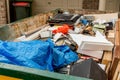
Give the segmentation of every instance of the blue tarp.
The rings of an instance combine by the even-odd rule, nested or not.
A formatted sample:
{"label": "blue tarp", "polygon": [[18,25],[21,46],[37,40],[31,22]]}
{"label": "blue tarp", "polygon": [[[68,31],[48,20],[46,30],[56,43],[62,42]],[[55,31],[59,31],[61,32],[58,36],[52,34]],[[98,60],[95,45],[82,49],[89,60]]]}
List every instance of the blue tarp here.
{"label": "blue tarp", "polygon": [[69,47],[64,45],[62,46],[55,46],[51,40],[49,39],[50,40],[43,41],[37,40],[31,41],[15,42],[0,41],[0,62],[2,62],[12,64],[23,66],[34,68],[45,70],[54,71],[55,68],[61,67],[65,65],[69,64],[78,60],[78,57],[76,53],[72,51],[71,51]]}

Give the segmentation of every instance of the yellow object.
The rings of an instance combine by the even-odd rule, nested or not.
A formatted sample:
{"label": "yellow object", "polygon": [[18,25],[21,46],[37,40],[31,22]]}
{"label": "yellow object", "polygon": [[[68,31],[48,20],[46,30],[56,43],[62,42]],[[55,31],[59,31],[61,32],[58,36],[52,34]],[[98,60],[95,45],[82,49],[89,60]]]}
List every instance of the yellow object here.
{"label": "yellow object", "polygon": [[24,80],[22,79],[21,79],[10,77],[2,75],[0,75],[0,80]]}

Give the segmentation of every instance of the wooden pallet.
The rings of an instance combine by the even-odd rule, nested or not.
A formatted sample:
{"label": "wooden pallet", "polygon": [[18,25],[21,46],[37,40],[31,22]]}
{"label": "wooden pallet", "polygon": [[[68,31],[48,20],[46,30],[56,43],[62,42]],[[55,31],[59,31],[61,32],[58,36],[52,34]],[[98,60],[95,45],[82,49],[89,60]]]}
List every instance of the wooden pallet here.
{"label": "wooden pallet", "polygon": [[117,73],[115,72],[118,72],[118,69],[117,69],[119,65],[120,59],[120,19],[116,22],[115,31],[115,46],[113,52],[114,53],[113,56],[111,68],[109,72],[110,72],[109,75],[109,80],[116,80],[117,79],[116,76]]}

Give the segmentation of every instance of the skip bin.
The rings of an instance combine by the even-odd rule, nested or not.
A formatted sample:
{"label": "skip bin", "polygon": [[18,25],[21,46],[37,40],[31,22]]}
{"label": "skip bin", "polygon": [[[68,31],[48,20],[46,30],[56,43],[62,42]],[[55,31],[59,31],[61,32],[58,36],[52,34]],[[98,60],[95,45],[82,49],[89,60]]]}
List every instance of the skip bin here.
{"label": "skip bin", "polygon": [[92,79],[88,79],[80,77],[71,76],[66,74],[62,74],[51,72],[40,70],[26,67],[18,66],[4,63],[0,63],[0,75],[8,76],[12,78],[15,78],[17,80],[90,80]]}
{"label": "skip bin", "polygon": [[32,12],[31,10],[31,6],[32,0],[15,0],[12,4],[15,9],[15,19],[17,20],[22,19],[28,17],[30,17]]}

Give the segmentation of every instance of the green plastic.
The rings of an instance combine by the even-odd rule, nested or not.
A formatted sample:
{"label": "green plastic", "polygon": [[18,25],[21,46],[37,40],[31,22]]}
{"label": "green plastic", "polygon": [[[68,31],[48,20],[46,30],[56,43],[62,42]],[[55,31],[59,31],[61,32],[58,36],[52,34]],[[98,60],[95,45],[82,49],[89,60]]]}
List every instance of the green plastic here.
{"label": "green plastic", "polygon": [[16,20],[24,19],[24,18],[32,16],[31,15],[30,7],[21,7],[17,6],[19,7],[15,7],[16,16]]}
{"label": "green plastic", "polygon": [[3,75],[12,77],[19,78],[25,80],[90,80],[92,79],[88,79],[79,77],[72,76],[65,74],[60,74],[58,73],[45,71],[31,68],[19,66],[8,64],[4,63],[0,63],[0,75]]}
{"label": "green plastic", "polygon": [[29,6],[13,6],[15,7],[16,19],[17,20],[18,20],[28,17],[32,16],[32,1],[34,0],[15,0],[14,3],[17,2],[28,2],[29,4]]}

